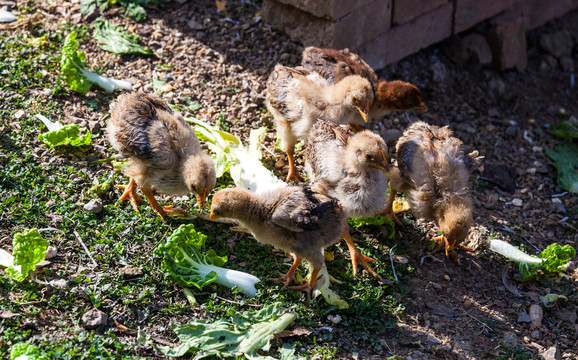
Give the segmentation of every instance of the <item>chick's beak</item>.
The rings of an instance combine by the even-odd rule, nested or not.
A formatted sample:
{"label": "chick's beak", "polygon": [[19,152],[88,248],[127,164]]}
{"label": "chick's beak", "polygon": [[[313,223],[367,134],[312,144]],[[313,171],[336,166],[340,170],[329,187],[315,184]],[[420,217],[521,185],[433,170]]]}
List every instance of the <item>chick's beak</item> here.
{"label": "chick's beak", "polygon": [[365,122],[367,123],[369,119],[368,117],[369,107],[369,99],[366,99],[366,103],[364,108],[363,109],[357,105],[356,108],[358,110],[362,117]]}
{"label": "chick's beak", "polygon": [[210,220],[213,221],[217,220],[217,219],[221,217],[215,214],[215,213],[211,211],[210,216]]}
{"label": "chick's beak", "polygon": [[422,101],[419,106],[418,106],[414,109],[419,110],[420,110],[424,112],[427,112],[428,110],[427,106],[422,102],[424,101]]}
{"label": "chick's beak", "polygon": [[387,160],[387,159],[383,151],[381,150],[380,150],[382,157],[383,162],[378,163],[377,168],[382,171],[387,175],[389,175]]}
{"label": "chick's beak", "polygon": [[200,210],[202,210],[205,205],[207,197],[207,189],[205,188],[201,194],[196,194],[197,202]]}

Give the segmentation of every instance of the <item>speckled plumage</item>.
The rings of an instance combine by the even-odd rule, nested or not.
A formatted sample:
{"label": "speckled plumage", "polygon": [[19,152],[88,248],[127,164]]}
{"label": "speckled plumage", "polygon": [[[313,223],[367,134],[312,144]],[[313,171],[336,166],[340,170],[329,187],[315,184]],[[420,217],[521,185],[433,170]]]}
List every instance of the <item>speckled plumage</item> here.
{"label": "speckled plumage", "polygon": [[256,194],[240,188],[233,188],[221,190],[215,194],[212,200],[211,218],[215,219],[220,217],[237,219],[244,227],[248,228],[257,240],[262,243],[269,244],[292,255],[295,261],[291,271],[284,278],[286,287],[294,278],[293,274],[303,259],[309,262],[313,268],[313,274],[306,290],[310,292],[317,280],[316,275],[324,264],[323,249],[335,243],[339,240],[346,216],[337,200],[333,198],[313,191],[308,186],[292,186],[278,189],[274,191]]}
{"label": "speckled plumage", "polygon": [[142,93],[121,94],[111,105],[111,117],[107,129],[109,141],[115,149],[128,158],[129,164],[123,169],[124,173],[136,182],[143,192],[153,188],[168,195],[183,195],[192,192],[198,195],[204,192],[204,196],[211,191],[215,184],[215,175],[213,162],[209,156],[201,150],[200,143],[191,126],[186,123],[180,114],[174,112],[160,98]]}
{"label": "speckled plumage", "polygon": [[359,56],[351,52],[347,49],[339,50],[323,48],[307,47],[302,54],[302,66],[307,70],[318,73],[331,83],[337,82],[347,76],[358,75],[368,80],[371,84],[374,95],[374,100],[371,104],[369,114],[370,118],[375,118],[380,117],[394,110],[404,110],[417,109],[427,111],[422,99],[420,90],[411,83],[395,80],[392,81],[380,80],[374,70]]}
{"label": "speckled plumage", "polygon": [[373,93],[368,81],[357,75],[346,77],[333,85],[318,74],[310,72],[302,68],[295,69],[277,65],[271,74],[267,83],[266,105],[276,122],[278,135],[282,140],[290,161],[290,174],[292,174],[294,145],[300,140],[306,140],[313,125],[317,120],[324,120],[339,124],[347,124],[363,122],[362,116],[355,115],[362,113],[366,116],[368,105],[373,99]]}
{"label": "speckled plumage", "polygon": [[471,226],[473,209],[472,200],[468,193],[468,185],[470,173],[471,163],[479,160],[477,150],[468,155],[464,154],[462,141],[453,136],[453,132],[447,127],[440,127],[420,122],[416,122],[406,129],[403,136],[397,141],[396,150],[398,167],[393,174],[390,185],[394,192],[406,191],[415,216],[436,222],[445,238],[448,253],[452,252],[455,246],[465,239]]}
{"label": "speckled plumage", "polygon": [[[365,130],[355,133],[330,123],[319,120],[314,126],[310,134],[306,148],[305,165],[306,170],[313,185],[325,193],[338,199],[349,217],[357,217],[372,216],[379,212],[385,207],[386,195],[386,176],[384,172],[387,166],[387,147],[383,139],[369,130]],[[357,267],[358,263],[377,279],[382,279],[367,263],[368,258],[364,257],[358,250],[349,234],[349,226],[344,226],[343,235],[350,252],[354,277],[357,273]]]}
{"label": "speckled plumage", "polygon": [[[369,130],[364,130],[355,134],[342,128],[326,122],[320,121],[315,124],[312,130],[306,147],[305,166],[310,181],[325,188],[327,194],[339,199],[348,215],[356,217],[372,216],[384,209],[386,200],[387,178],[383,170],[387,165],[386,161],[387,147],[382,138]],[[369,161],[368,157],[374,159]]]}

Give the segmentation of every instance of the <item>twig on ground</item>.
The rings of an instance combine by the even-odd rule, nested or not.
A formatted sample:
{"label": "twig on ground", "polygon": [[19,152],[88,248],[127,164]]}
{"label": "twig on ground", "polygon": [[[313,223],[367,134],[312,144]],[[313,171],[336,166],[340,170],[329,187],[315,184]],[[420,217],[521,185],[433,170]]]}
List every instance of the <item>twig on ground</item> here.
{"label": "twig on ground", "polygon": [[268,153],[274,158],[276,159],[280,157],[281,155],[276,154],[269,149],[263,144],[261,142],[257,143]]}
{"label": "twig on ground", "polygon": [[76,230],[73,231],[73,232],[77,239],[80,243],[83,248],[95,267],[99,266],[98,265],[92,256],[89,250]]}
{"label": "twig on ground", "polygon": [[392,251],[397,245],[396,243],[389,251],[389,255],[393,272],[394,278],[396,282],[399,282],[398,277],[397,277],[395,269],[394,264],[392,253]]}
{"label": "twig on ground", "polygon": [[539,252],[541,252],[543,251],[536,246],[528,239],[520,234],[512,230],[505,225],[504,224],[502,229],[506,231],[514,234],[520,237],[530,244],[533,247]]}

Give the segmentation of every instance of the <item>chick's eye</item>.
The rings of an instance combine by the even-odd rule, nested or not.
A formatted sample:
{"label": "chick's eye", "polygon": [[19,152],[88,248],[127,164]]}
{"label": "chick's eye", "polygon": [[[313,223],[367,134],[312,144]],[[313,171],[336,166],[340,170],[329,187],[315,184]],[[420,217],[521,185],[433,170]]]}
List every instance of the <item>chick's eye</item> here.
{"label": "chick's eye", "polygon": [[359,103],[359,99],[357,97],[353,97],[353,99],[352,99],[354,103],[358,104]]}
{"label": "chick's eye", "polygon": [[375,161],[374,155],[373,157],[371,154],[366,154],[366,159],[369,161]]}

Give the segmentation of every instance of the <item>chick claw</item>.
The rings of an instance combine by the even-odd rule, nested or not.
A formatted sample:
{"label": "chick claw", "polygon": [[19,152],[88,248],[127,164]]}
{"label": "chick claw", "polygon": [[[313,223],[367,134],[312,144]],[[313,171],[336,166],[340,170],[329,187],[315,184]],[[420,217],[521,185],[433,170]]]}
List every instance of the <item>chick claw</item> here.
{"label": "chick claw", "polygon": [[140,213],[138,207],[138,203],[143,202],[142,198],[140,198],[136,192],[136,184],[135,180],[131,178],[127,185],[116,185],[117,188],[125,190],[119,199],[119,201],[124,201],[129,200],[132,207],[137,213]]}

